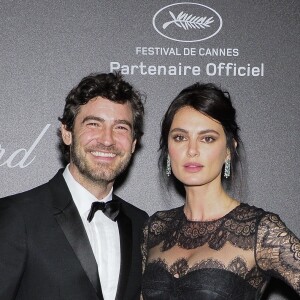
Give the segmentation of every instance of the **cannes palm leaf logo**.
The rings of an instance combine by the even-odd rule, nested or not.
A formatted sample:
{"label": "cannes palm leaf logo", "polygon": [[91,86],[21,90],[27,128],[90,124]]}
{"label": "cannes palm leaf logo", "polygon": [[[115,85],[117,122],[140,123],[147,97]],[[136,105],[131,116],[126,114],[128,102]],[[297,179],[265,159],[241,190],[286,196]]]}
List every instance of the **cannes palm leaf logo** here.
{"label": "cannes palm leaf logo", "polygon": [[192,14],[184,13],[182,10],[177,16],[177,18],[170,10],[169,12],[172,18],[172,20],[167,22],[163,24],[163,29],[166,29],[169,25],[173,23],[177,26],[184,29],[184,30],[195,29],[204,29],[211,26],[209,25],[214,22],[213,17],[207,18],[208,17],[203,17],[193,16]]}

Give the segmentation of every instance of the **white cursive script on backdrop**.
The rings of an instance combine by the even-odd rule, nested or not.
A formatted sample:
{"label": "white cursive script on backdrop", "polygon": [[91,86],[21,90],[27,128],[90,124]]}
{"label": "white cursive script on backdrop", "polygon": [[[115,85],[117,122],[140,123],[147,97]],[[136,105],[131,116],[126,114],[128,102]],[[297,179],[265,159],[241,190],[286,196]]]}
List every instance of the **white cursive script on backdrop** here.
{"label": "white cursive script on backdrop", "polygon": [[18,149],[11,154],[4,162],[1,162],[1,160],[3,157],[5,153],[5,149],[0,146],[0,162],[0,166],[5,166],[5,165],[10,168],[14,168],[18,166],[21,168],[25,168],[29,166],[34,160],[36,156],[31,157],[31,159],[29,159],[30,156],[44,135],[51,125],[52,124],[47,124],[39,135],[28,150],[23,148]]}

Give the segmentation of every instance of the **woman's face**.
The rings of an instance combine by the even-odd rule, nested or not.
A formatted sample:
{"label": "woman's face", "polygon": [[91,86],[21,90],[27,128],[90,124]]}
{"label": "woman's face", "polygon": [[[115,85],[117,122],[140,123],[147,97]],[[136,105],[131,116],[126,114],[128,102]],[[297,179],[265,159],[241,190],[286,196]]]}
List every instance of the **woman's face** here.
{"label": "woman's face", "polygon": [[221,185],[221,175],[222,167],[225,161],[229,156],[226,144],[226,136],[224,131],[222,125],[215,120],[199,112],[191,107],[183,107],[177,111],[172,122],[168,138],[168,149],[172,167],[172,171],[176,178],[186,186],[201,186],[218,181]]}

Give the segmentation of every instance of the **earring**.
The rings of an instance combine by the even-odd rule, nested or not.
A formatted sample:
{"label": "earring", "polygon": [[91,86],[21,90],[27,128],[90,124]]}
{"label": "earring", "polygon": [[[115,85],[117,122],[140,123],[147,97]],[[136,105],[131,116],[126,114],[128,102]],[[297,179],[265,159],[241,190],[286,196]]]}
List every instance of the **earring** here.
{"label": "earring", "polygon": [[167,160],[166,171],[166,175],[169,177],[171,174],[171,164],[169,155],[168,154]]}
{"label": "earring", "polygon": [[230,177],[230,167],[231,169],[230,159],[228,159],[227,161],[226,159],[224,171],[224,176],[226,179]]}

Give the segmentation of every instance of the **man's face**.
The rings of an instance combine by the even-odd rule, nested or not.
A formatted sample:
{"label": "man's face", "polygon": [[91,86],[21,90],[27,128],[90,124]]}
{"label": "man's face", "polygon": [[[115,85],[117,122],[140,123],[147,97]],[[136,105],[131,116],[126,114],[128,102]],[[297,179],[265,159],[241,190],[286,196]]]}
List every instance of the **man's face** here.
{"label": "man's face", "polygon": [[130,103],[118,104],[101,97],[95,97],[86,104],[81,106],[80,110],[75,119],[72,132],[67,131],[62,125],[62,136],[65,144],[70,145],[70,170],[75,179],[82,184],[87,180],[93,183],[113,183],[115,179],[127,166],[134,151],[136,142],[133,138],[133,117]]}

